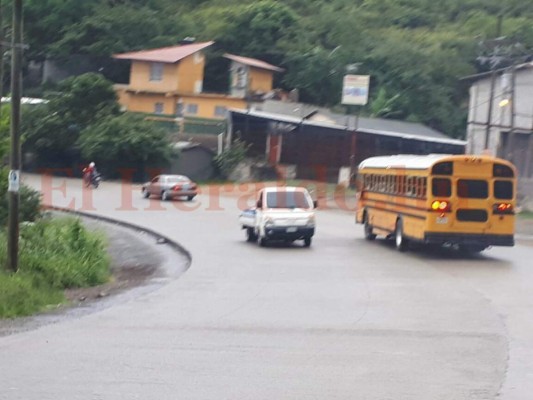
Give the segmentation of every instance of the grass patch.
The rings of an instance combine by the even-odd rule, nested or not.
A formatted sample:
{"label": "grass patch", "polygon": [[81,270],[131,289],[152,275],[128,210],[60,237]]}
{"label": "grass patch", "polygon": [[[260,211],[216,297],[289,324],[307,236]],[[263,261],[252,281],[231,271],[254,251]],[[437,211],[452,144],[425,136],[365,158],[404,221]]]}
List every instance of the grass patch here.
{"label": "grass patch", "polygon": [[518,217],[522,219],[533,219],[533,211],[522,211],[516,215],[518,216]]}
{"label": "grass patch", "polygon": [[[57,219],[43,219],[35,223],[21,226],[19,246],[19,270],[16,274],[0,273],[0,318],[8,318],[29,315],[65,301],[63,289],[70,288],[94,286],[106,282],[109,278],[109,258],[107,254],[105,238],[102,234],[88,231],[77,218],[59,218]],[[6,262],[6,235],[3,231],[0,235],[0,261],[4,266]]]}

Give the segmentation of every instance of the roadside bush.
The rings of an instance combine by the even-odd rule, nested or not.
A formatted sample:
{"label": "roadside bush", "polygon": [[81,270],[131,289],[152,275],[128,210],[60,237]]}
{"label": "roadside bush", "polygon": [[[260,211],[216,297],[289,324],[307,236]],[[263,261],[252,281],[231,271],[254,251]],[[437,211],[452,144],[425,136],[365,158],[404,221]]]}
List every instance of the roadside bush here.
{"label": "roadside bush", "polygon": [[0,272],[0,318],[13,318],[19,316],[30,315],[41,310],[47,305],[56,305],[64,302],[64,297],[61,291],[52,288],[41,279],[37,279],[29,274],[20,271],[11,275]]}
{"label": "roadside bush", "polygon": [[215,157],[214,160],[215,165],[223,178],[228,178],[229,176],[241,161],[243,161],[245,158],[250,145],[246,143],[239,139],[235,139],[237,140],[233,141],[231,147]]}
{"label": "roadside bush", "polygon": [[93,286],[105,282],[109,275],[108,269],[109,263],[103,238],[96,233],[87,231],[78,219],[62,218],[42,220],[32,225],[22,227],[20,241],[20,262],[22,270],[40,275],[54,288],[67,288]]}
{"label": "roadside bush", "polygon": [[[107,281],[109,277],[109,258],[106,251],[104,237],[100,234],[88,231],[77,218],[59,218],[57,219],[43,219],[31,224],[21,225],[19,248],[19,271],[14,274],[0,273],[0,317],[11,317],[31,314],[51,304],[57,304],[64,301],[63,289],[98,285]],[[6,264],[6,239],[5,232],[0,232],[0,263]]]}
{"label": "roadside bush", "polygon": [[[19,194],[20,198],[19,203],[19,221],[27,221],[31,222],[36,220],[41,214],[41,193],[24,185],[21,185]],[[7,222],[8,212],[8,172],[7,168],[2,168],[0,171],[0,226],[5,226]]]}

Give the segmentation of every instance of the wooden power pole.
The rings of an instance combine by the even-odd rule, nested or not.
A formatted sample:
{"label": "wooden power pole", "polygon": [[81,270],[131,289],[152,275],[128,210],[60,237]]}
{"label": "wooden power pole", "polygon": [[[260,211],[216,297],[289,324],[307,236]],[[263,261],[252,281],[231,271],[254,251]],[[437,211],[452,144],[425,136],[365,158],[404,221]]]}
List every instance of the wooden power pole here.
{"label": "wooden power pole", "polygon": [[21,68],[23,47],[22,38],[22,0],[13,0],[13,19],[11,81],[11,145],[10,162],[9,185],[8,189],[9,195],[8,238],[7,260],[8,268],[12,271],[17,271],[18,267],[19,233],[19,196],[21,157],[20,140],[20,110],[22,86]]}

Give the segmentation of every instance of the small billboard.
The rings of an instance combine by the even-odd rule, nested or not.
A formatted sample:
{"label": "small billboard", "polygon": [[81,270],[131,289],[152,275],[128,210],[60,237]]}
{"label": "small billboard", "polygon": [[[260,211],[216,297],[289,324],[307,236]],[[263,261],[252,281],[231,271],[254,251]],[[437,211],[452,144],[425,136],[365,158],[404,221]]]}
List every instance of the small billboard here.
{"label": "small billboard", "polygon": [[349,105],[366,105],[368,101],[368,97],[369,85],[370,76],[366,75],[345,75],[343,81],[342,104]]}

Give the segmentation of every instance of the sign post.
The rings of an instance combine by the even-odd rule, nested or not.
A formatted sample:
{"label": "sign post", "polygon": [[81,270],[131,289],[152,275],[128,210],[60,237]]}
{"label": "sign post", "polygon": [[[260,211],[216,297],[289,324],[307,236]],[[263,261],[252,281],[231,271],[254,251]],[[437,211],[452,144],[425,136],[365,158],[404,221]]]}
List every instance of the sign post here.
{"label": "sign post", "polygon": [[343,83],[342,104],[347,105],[366,105],[368,101],[368,97],[369,85],[370,76],[366,75],[345,75],[344,78]]}
{"label": "sign post", "polygon": [[10,170],[8,177],[8,192],[12,192],[17,193],[19,192],[20,184],[20,171],[18,170]]}
{"label": "sign post", "polygon": [[[347,109],[348,116],[350,113],[350,106],[362,106],[366,105],[368,101],[368,97],[370,76],[366,75],[353,75],[349,74],[344,76],[342,98],[342,104],[346,105],[348,110]],[[356,118],[354,130],[352,134],[350,162],[350,185],[355,175],[355,164],[356,142],[356,134],[359,124],[359,110],[356,115]]]}

